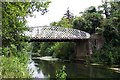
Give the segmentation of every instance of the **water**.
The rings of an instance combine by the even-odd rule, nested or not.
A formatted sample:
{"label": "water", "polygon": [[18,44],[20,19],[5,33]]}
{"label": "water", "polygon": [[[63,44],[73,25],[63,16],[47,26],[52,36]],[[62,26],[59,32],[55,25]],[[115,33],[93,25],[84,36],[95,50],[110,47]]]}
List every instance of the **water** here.
{"label": "water", "polygon": [[35,61],[33,62],[29,65],[33,65],[30,67],[34,67],[31,69],[34,69],[33,76],[33,77],[38,78],[47,78],[49,74],[51,78],[55,78],[55,76],[56,70],[57,70],[61,69],[64,64],[66,67],[66,71],[68,79],[69,78],[119,78],[120,74],[120,73],[117,73],[111,70],[110,70],[103,66],[98,66],[88,65],[78,62],[68,62],[52,61],[37,60],[33,60]]}

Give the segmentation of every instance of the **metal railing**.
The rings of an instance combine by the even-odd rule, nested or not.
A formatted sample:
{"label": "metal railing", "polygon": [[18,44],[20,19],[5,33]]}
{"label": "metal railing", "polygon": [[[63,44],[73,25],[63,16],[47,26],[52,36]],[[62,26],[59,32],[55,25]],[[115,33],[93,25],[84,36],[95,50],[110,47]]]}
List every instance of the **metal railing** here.
{"label": "metal railing", "polygon": [[33,39],[86,39],[90,38],[90,34],[86,32],[80,30],[69,28],[60,27],[52,26],[38,26],[36,27],[30,27],[30,32],[29,30],[30,36],[30,38]]}

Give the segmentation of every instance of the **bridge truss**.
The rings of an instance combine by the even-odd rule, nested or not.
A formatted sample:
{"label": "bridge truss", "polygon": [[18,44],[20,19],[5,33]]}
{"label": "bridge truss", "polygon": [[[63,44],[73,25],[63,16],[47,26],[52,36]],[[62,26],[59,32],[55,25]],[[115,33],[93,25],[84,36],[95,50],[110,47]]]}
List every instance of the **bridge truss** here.
{"label": "bridge truss", "polygon": [[33,41],[73,41],[81,39],[89,39],[90,38],[90,34],[86,32],[79,30],[71,28],[58,27],[54,26],[39,26],[35,27],[30,27],[30,32],[29,30],[30,37],[29,35],[31,43]]}

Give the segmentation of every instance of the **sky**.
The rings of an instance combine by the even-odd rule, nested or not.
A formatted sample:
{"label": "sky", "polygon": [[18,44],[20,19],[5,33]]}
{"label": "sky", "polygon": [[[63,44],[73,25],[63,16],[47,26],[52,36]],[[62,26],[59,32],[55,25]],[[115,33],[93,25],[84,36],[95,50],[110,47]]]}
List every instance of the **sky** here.
{"label": "sky", "polygon": [[30,27],[39,26],[45,26],[46,24],[48,27],[51,22],[55,22],[60,21],[61,18],[63,17],[67,10],[68,7],[71,13],[73,13],[74,16],[80,16],[79,12],[82,12],[86,9],[91,6],[95,6],[96,7],[102,4],[102,0],[51,0],[51,4],[50,2],[48,9],[48,12],[43,15],[42,16],[40,12],[34,12],[34,15],[36,15],[36,17],[28,17],[27,20],[28,23],[26,24]]}

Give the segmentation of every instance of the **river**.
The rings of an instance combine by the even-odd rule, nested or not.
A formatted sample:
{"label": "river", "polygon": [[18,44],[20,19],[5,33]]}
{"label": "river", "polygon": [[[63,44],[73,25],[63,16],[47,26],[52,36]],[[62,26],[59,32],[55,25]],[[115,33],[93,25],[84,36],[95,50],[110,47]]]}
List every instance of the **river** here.
{"label": "river", "polygon": [[96,65],[85,64],[78,61],[74,62],[76,61],[73,62],[69,61],[65,62],[61,61],[47,61],[38,59],[34,59],[33,61],[32,59],[29,65],[29,68],[31,68],[30,70],[30,74],[32,74],[32,77],[35,78],[47,78],[49,75],[51,78],[55,78],[55,75],[56,71],[60,70],[61,69],[64,64],[66,67],[67,78],[119,78],[120,74],[120,73],[116,73],[115,71],[111,70],[104,66]]}

